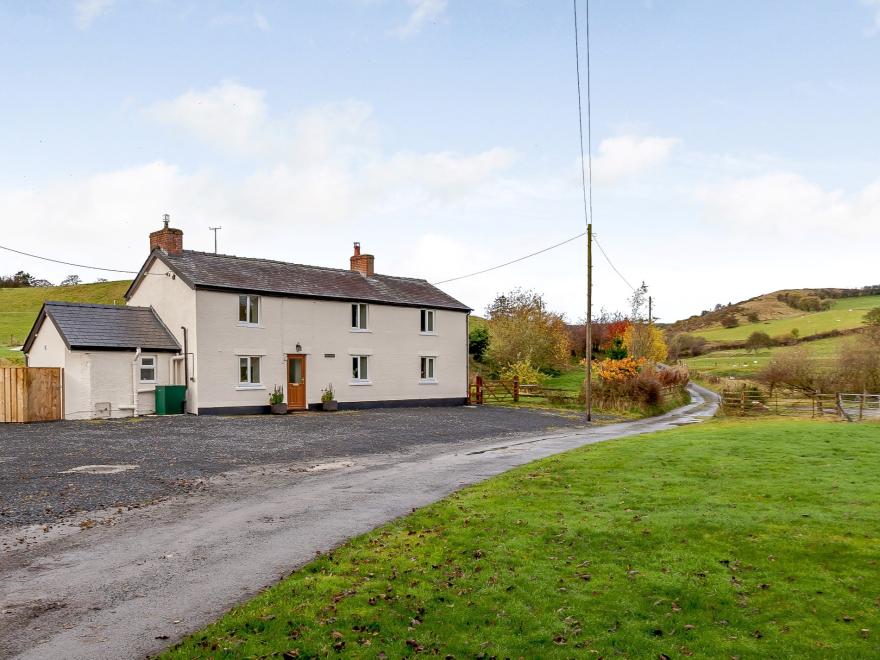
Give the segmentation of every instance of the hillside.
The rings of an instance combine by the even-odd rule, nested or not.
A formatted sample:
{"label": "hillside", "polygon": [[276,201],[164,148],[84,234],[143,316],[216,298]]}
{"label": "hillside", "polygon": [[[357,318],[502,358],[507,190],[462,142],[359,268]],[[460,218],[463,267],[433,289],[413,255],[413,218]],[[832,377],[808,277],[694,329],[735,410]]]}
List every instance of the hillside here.
{"label": "hillside", "polygon": [[713,342],[722,342],[744,340],[753,332],[758,331],[765,332],[772,337],[791,334],[796,329],[800,337],[807,337],[836,330],[843,331],[863,327],[863,318],[866,312],[872,308],[880,306],[880,296],[861,296],[863,297],[837,299],[832,301],[830,310],[817,312],[805,312],[789,308],[791,313],[787,315],[759,321],[754,323],[746,322],[732,328],[724,328],[719,325],[694,331],[693,334],[704,337]]}
{"label": "hillside", "polygon": [[[685,332],[698,334],[709,337],[704,331],[725,330],[721,322],[726,318],[734,317],[740,327],[757,323],[804,317],[811,313],[794,307],[780,300],[780,296],[812,297],[832,306],[829,311],[844,309],[870,307],[878,306],[876,301],[880,295],[880,287],[865,287],[861,289],[789,289],[776,291],[725,306],[669,324],[668,328],[672,333]],[[840,329],[832,324],[824,330]],[[723,333],[719,340],[729,338]],[[845,299],[852,302],[841,304]],[[869,303],[873,299],[873,304]]]}
{"label": "hillside", "polygon": [[[870,309],[880,305],[880,290],[876,287],[865,287],[861,289],[804,289],[776,291],[710,311],[671,324],[666,328],[672,334],[684,332],[704,337],[714,343],[735,342],[745,340],[752,332],[762,331],[773,337],[788,335],[795,329],[801,338],[834,331],[847,331],[861,327],[864,314]],[[822,311],[805,311],[782,301],[786,297],[808,299],[822,306]]]}
{"label": "hillside", "polygon": [[49,300],[106,304],[124,304],[123,296],[131,281],[114,281],[70,286],[10,288],[0,289],[0,362],[22,363],[23,357],[20,352],[10,348],[21,346],[29,331],[43,302]]}

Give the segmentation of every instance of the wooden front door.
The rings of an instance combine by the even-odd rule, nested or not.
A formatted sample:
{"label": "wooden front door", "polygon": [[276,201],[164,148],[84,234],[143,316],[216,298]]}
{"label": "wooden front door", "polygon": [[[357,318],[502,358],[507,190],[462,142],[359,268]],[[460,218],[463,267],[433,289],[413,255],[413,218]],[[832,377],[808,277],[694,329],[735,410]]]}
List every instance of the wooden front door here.
{"label": "wooden front door", "polygon": [[288,372],[287,401],[289,409],[307,409],[306,388],[306,362],[305,355],[288,355]]}

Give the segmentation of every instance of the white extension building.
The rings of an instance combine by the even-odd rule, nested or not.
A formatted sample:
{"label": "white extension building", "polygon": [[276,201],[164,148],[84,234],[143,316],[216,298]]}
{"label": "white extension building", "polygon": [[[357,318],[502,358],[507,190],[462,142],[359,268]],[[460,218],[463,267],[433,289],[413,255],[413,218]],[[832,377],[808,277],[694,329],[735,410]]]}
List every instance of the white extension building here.
{"label": "white extension building", "polygon": [[290,411],[318,407],[323,389],[332,387],[340,409],[383,406],[460,405],[467,400],[468,308],[424,280],[375,274],[373,255],[361,254],[357,243],[348,269],[336,269],[183,250],[183,232],[167,226],[163,228],[150,234],[150,254],[126,294],[127,307],[54,303],[44,305],[24,345],[28,366],[64,367],[64,415],[66,419],[127,416],[154,412],[154,386],[166,384],[187,385],[186,411],[198,414],[247,414],[268,411],[269,394],[279,386]]}

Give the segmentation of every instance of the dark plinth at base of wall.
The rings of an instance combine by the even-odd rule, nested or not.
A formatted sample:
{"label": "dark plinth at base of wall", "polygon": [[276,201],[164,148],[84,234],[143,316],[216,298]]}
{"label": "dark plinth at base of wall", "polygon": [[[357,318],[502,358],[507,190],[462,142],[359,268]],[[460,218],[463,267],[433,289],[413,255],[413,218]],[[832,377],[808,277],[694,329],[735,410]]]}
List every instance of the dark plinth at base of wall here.
{"label": "dark plinth at base of wall", "polygon": [[[378,408],[442,407],[467,405],[467,397],[453,397],[451,398],[417,399],[347,402],[338,402],[339,411],[350,410],[360,410]],[[268,405],[257,406],[205,407],[198,408],[198,415],[252,415],[267,414],[271,411]],[[321,403],[309,403],[309,410],[321,410]]]}

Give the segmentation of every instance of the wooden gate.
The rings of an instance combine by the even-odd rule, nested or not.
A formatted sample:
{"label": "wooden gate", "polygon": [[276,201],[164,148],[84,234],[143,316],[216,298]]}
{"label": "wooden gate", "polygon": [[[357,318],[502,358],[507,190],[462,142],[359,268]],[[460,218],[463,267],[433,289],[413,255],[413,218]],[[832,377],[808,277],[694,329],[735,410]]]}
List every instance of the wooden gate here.
{"label": "wooden gate", "polygon": [[63,416],[62,391],[62,368],[14,367],[0,367],[0,422],[28,422],[61,420]]}

